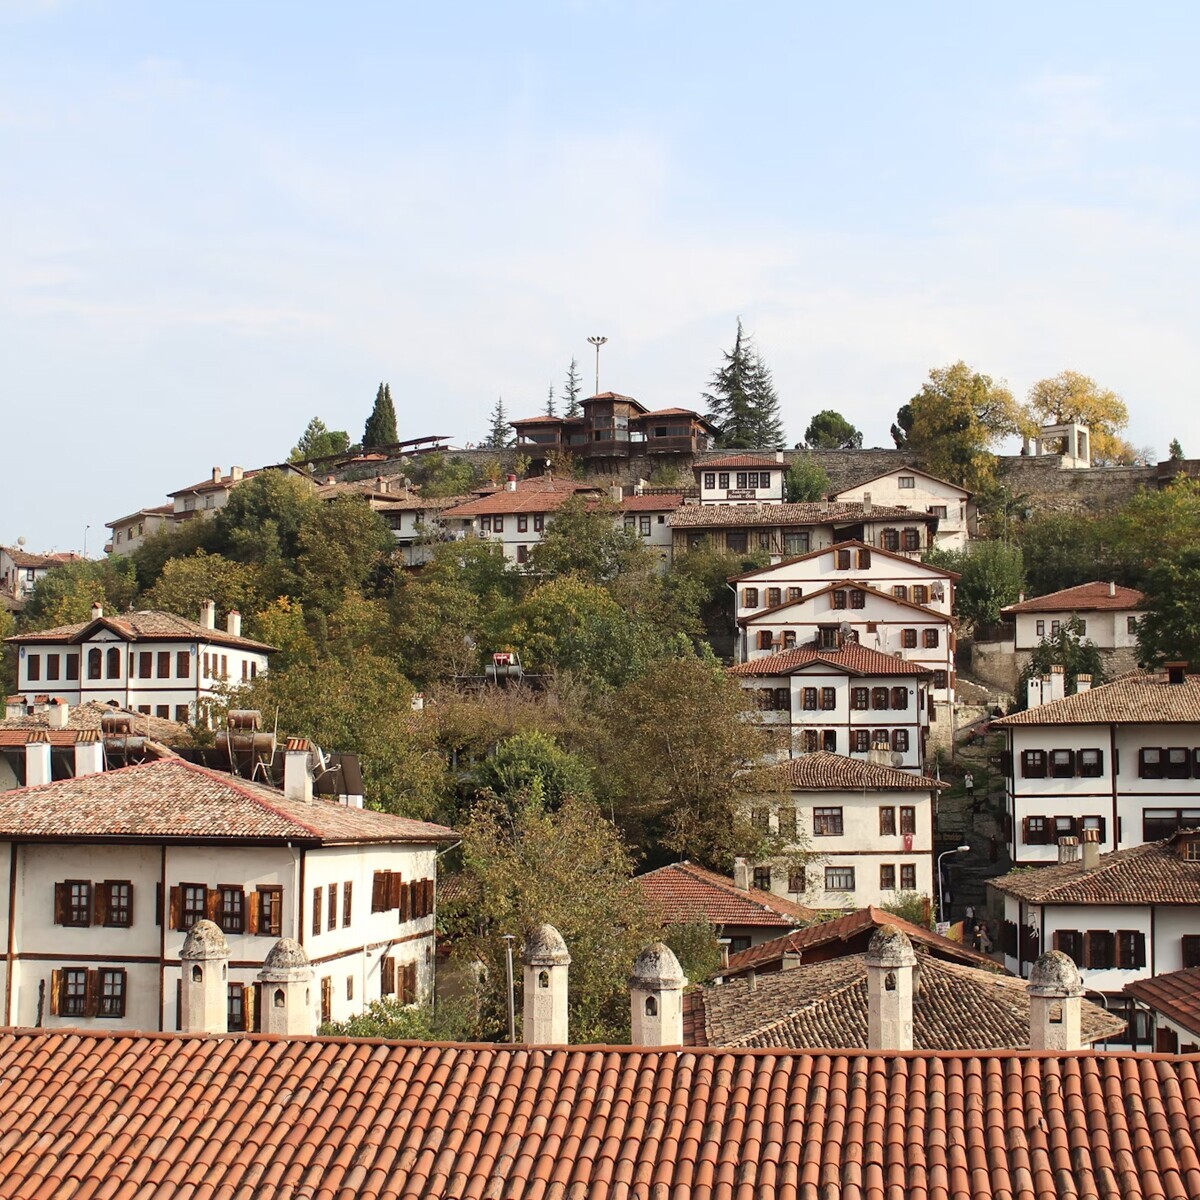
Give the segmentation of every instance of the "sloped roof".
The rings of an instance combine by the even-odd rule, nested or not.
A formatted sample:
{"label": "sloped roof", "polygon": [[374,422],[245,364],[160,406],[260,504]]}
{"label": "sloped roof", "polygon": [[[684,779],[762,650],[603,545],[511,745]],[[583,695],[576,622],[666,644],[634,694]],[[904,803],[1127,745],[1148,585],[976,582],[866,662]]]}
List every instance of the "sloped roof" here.
{"label": "sloped roof", "polygon": [[458,836],[446,827],[317,799],[310,804],[286,799],[280,791],[189,763],[179,757],[166,759],[0,793],[0,838],[33,839],[77,838],[82,839],[183,838],[224,841],[261,840],[313,843],[438,843],[454,840]]}
{"label": "sloped roof", "polygon": [[936,956],[962,962],[989,970],[1001,971],[1001,966],[993,960],[963,944],[941,936],[930,930],[873,906],[869,906],[827,921],[821,921],[730,955],[728,967],[719,972],[723,975],[735,974],[779,962],[786,955],[803,955],[834,944],[847,942],[883,925],[891,925],[901,929],[915,946],[925,949]]}
{"label": "sloped roof", "polygon": [[786,503],[708,504],[693,503],[685,506],[672,520],[673,526],[681,528],[776,526],[813,526],[868,521],[893,520],[910,524],[927,524],[938,521],[935,516],[907,509],[875,505],[864,515],[862,502],[825,503],[821,502]]}
{"label": "sloped roof", "polygon": [[0,1103],[5,1194],[17,1200],[105,1196],[125,1198],[212,1197],[462,1200],[489,1197],[523,1200],[872,1200],[901,1195],[918,1200],[1059,1200],[1063,1197],[1194,1197],[1199,1195],[1200,1058],[1122,1053],[812,1053],[586,1047],[556,1048],[398,1043],[364,1039],[25,1031],[0,1034]]}
{"label": "sloped roof", "polygon": [[1171,684],[1164,673],[1133,671],[1110,682],[1041,706],[1008,715],[991,722],[994,727],[1095,724],[1188,724],[1200,722],[1200,676],[1188,675],[1180,684]]}
{"label": "sloped roof", "polygon": [[131,722],[132,736],[148,737],[163,744],[176,745],[191,743],[190,727],[183,723],[118,708],[99,702],[92,701],[68,707],[66,728],[52,730],[46,711],[0,720],[0,745],[23,745],[25,732],[46,728],[50,733],[53,744],[73,744],[77,733],[87,731],[100,731],[103,716],[117,715],[129,718]]}
{"label": "sloped roof", "polygon": [[[738,619],[738,623],[744,625],[772,616],[787,609],[809,605],[816,598],[836,591],[855,588],[887,603],[934,617],[938,622],[949,622],[950,616],[927,606],[885,592],[868,581],[847,578],[827,583],[818,589],[793,600],[784,600],[780,604],[756,610]],[[849,614],[859,610],[848,609],[835,611],[844,611]]]}
{"label": "sloped roof", "polygon": [[736,887],[731,879],[685,860],[646,873],[636,877],[650,906],[667,922],[684,922],[702,918],[717,926],[764,926],[789,928],[819,916],[816,911],[761,889]]}
{"label": "sloped roof", "polygon": [[1116,610],[1120,611],[1136,609],[1142,604],[1145,598],[1143,593],[1135,589],[1114,585],[1110,596],[1110,584],[1102,581],[1094,581],[1004,606],[1000,611],[1004,614],[1016,614],[1046,612],[1076,612]]}
{"label": "sloped roof", "polygon": [[787,471],[789,464],[768,456],[745,453],[741,454],[732,454],[696,462],[692,469],[697,471],[731,468],[754,468]]}
{"label": "sloped roof", "polygon": [[[708,1046],[805,1049],[852,1049],[867,1046],[867,967],[863,953],[800,965],[781,972],[731,980],[718,986],[696,988],[685,994],[685,1041],[689,1031],[697,1044]],[[924,956],[919,959],[919,986],[913,1000],[914,1049],[944,1051],[1028,1048],[1029,1040],[1028,982],[1013,976]],[[1085,1043],[1102,1040],[1125,1030],[1125,1022],[1085,999],[1082,1005],[1082,1030]]]}
{"label": "sloped roof", "polygon": [[921,562],[903,554],[868,545],[860,540],[854,539],[845,539],[828,546],[812,550],[805,554],[783,559],[778,563],[753,569],[728,578],[728,582],[737,582],[776,572],[791,565],[827,555],[839,549],[864,549],[883,558],[920,566],[929,574],[942,576],[952,580],[960,579],[961,575],[948,569]]}
{"label": "sloped roof", "polygon": [[1036,904],[1084,905],[1089,904],[1133,905],[1146,904],[1200,904],[1200,861],[1186,861],[1180,855],[1176,842],[1186,834],[1181,832],[1170,839],[1148,843],[1100,855],[1098,868],[1085,871],[1081,860],[1063,864],[1052,864],[1032,870],[1019,870],[987,881],[998,890]]}
{"label": "sloped roof", "polygon": [[595,493],[603,490],[596,483],[588,484],[554,478],[538,477],[518,482],[515,491],[504,488],[444,511],[446,516],[467,517],[525,512],[530,513],[554,511],[574,495],[581,493]]}
{"label": "sloped roof", "polygon": [[1196,1034],[1200,1034],[1200,966],[1159,975],[1125,985],[1124,992],[1147,1005],[1171,1021]]}
{"label": "sloped roof", "polygon": [[58,552],[34,553],[15,546],[0,546],[0,550],[7,554],[12,561],[15,567],[28,569],[49,568],[73,561],[82,561],[82,556],[74,552]]}
{"label": "sloped roof", "polygon": [[259,474],[261,470],[270,468],[261,468],[252,470],[244,470],[240,476],[235,478],[232,473],[222,476],[215,481],[211,476],[196,484],[168,493],[172,498],[190,493],[201,493],[211,491],[228,489]]}
{"label": "sloped roof", "polygon": [[782,651],[729,667],[728,674],[735,677],[778,676],[790,674],[813,664],[818,663],[855,675],[892,676],[931,676],[931,670],[919,663],[903,659],[854,643],[849,643],[838,650],[830,650],[809,645]]}
{"label": "sloped roof", "polygon": [[772,767],[759,769],[777,782],[780,791],[794,791],[839,789],[856,791],[869,790],[885,790],[926,791],[943,789],[949,785],[928,777],[868,761],[818,750],[793,758]]}
{"label": "sloped roof", "polygon": [[892,467],[886,471],[875,474],[865,479],[840,489],[835,495],[840,495],[848,491],[865,486],[878,480],[897,474],[918,475],[961,492],[966,499],[973,494],[961,486],[943,478],[911,465]]}
{"label": "sloped roof", "polygon": [[190,619],[158,610],[137,610],[113,616],[105,615],[85,622],[13,636],[5,639],[8,643],[31,644],[51,643],[68,644],[82,641],[95,630],[106,628],[131,641],[196,641],[265,652],[274,652],[275,648],[255,640],[231,634],[219,628],[210,628]]}
{"label": "sloped roof", "polygon": [[622,497],[621,507],[624,511],[633,512],[668,512],[678,509],[684,501],[684,495],[680,493],[668,494],[632,495]]}

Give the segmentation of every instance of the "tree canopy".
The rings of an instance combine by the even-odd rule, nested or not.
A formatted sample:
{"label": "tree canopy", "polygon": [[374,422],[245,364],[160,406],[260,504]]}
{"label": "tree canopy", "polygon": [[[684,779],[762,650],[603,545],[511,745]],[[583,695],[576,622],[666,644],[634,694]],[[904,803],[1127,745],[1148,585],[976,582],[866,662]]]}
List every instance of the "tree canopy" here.
{"label": "tree canopy", "polygon": [[829,408],[818,413],[811,419],[804,436],[806,445],[814,449],[857,449],[862,447],[863,434],[839,413]]}
{"label": "tree canopy", "polygon": [[368,451],[395,444],[399,441],[397,427],[396,415],[389,384],[381,382],[379,386],[372,411],[366,422],[362,442],[363,451]]}
{"label": "tree canopy", "polygon": [[576,358],[572,356],[568,370],[561,398],[564,406],[563,417],[572,418],[579,416],[581,412],[581,405],[580,398],[582,390],[582,383]]}
{"label": "tree canopy", "polygon": [[1030,424],[1038,426],[1079,422],[1090,427],[1091,460],[1095,465],[1133,464],[1138,452],[1118,434],[1128,425],[1128,410],[1123,400],[1112,390],[1103,388],[1091,378],[1073,370],[1064,370],[1055,376],[1037,381],[1030,389],[1026,407]]}
{"label": "tree canopy", "polygon": [[307,425],[298,443],[289,453],[288,462],[303,463],[344,452],[349,448],[350,440],[347,432],[329,430],[320,418],[314,416]]}
{"label": "tree canopy", "polygon": [[708,407],[708,419],[720,430],[719,445],[729,448],[773,448],[783,444],[783,428],[779,413],[779,402],[769,369],[738,319],[734,344],[731,350],[722,352],[723,365],[712,375],[708,391],[701,395]]}

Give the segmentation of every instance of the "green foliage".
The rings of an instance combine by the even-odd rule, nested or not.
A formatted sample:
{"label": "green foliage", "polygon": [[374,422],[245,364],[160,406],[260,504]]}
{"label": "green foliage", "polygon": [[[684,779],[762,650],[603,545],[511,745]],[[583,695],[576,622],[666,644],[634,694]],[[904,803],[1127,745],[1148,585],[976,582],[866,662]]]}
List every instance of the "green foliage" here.
{"label": "green foliage", "polygon": [[914,419],[912,402],[903,405],[898,409],[896,421],[890,426],[890,434],[897,449],[907,449]]}
{"label": "green foliage", "polygon": [[828,473],[810,455],[801,455],[794,459],[785,477],[786,498],[788,502],[807,502],[819,500],[827,496],[832,486]]}
{"label": "green foliage", "polygon": [[554,417],[557,415],[556,408],[556,401],[553,383],[551,382],[548,387],[547,402],[546,400],[545,414],[550,417]]}
{"label": "green foliage", "polygon": [[563,749],[553,736],[536,729],[518,733],[501,742],[493,755],[486,759],[474,773],[477,790],[486,790],[511,803],[537,786],[547,808],[551,810],[558,809],[569,795],[584,799],[592,795],[591,773],[587,763],[579,756]]}
{"label": "green foliage", "polygon": [[1017,601],[1025,583],[1024,557],[1020,547],[993,540],[973,542],[965,551],[930,550],[924,560],[932,565],[960,573],[961,577],[957,585],[955,611],[960,620],[975,626],[993,625],[1000,621],[1000,608]]}
{"label": "green foliage", "polygon": [[[1034,595],[1042,595],[1090,581],[1112,570],[1110,539],[1105,535],[1109,521],[1087,514],[1063,513],[1043,513],[1013,528],[1022,546],[1029,592]],[[1123,582],[1122,575],[1109,575]]]}
{"label": "green foliage", "polygon": [[933,914],[933,906],[930,897],[913,891],[902,891],[897,893],[894,899],[890,902],[879,905],[882,910],[918,926],[930,929],[934,929]]}
{"label": "green foliage", "polygon": [[198,619],[201,605],[210,598],[216,603],[218,627],[223,627],[226,616],[232,610],[250,614],[262,603],[259,569],[252,565],[232,561],[216,554],[208,554],[201,550],[189,557],[173,558],[165,563],[156,583],[143,597],[144,606],[184,616],[193,620]]}
{"label": "green foliage", "polygon": [[271,670],[284,671],[301,663],[315,669],[317,665],[317,647],[306,626],[303,605],[282,596],[254,614],[250,629],[258,639],[278,650],[271,658]]}
{"label": "green foliage", "polygon": [[487,438],[481,443],[485,447],[499,449],[509,446],[514,440],[503,403],[502,398],[498,398],[490,416],[489,432]]}
{"label": "green foliage", "polygon": [[350,443],[348,432],[329,430],[320,418],[314,416],[307,425],[298,443],[289,453],[288,461],[294,463],[305,463],[325,457],[340,454],[348,450]]}
{"label": "green foliage", "polygon": [[1171,461],[1183,461],[1186,457],[1179,439],[1174,437],[1169,444],[1169,457]]}
{"label": "green foliage", "polygon": [[554,577],[573,574],[594,583],[609,583],[622,572],[645,571],[650,563],[640,535],[620,524],[620,506],[611,500],[575,495],[567,499],[558,509],[544,531],[541,541],[530,552],[530,567],[534,574]]}
{"label": "green foliage", "polygon": [[678,464],[661,462],[654,465],[649,481],[650,486],[658,488],[689,488],[694,486],[694,478],[690,471],[686,471]]}
{"label": "green foliage", "polygon": [[769,564],[769,555],[764,552],[740,555],[730,552],[718,551],[706,546],[702,549],[694,550],[673,560],[666,577],[667,586],[681,596],[687,596],[686,605],[699,616],[707,640],[719,646],[730,646],[737,629],[734,609],[730,602],[729,578]]}
{"label": "green foliage", "polygon": [[299,557],[297,568],[299,591],[309,610],[331,611],[348,590],[362,590],[394,549],[394,539],[384,519],[357,496],[343,495],[317,504],[306,513],[297,537]]}
{"label": "green foliage", "polygon": [[1055,425],[1079,421],[1090,429],[1090,457],[1094,464],[1132,463],[1137,454],[1133,447],[1118,435],[1128,425],[1128,410],[1122,399],[1113,390],[1101,388],[1094,380],[1075,371],[1066,370],[1054,377],[1038,381],[1031,387],[1026,408],[1030,426]]}
{"label": "green foliage", "polygon": [[1061,666],[1064,671],[1065,695],[1076,694],[1079,674],[1089,674],[1092,678],[1092,687],[1104,683],[1103,658],[1094,643],[1084,638],[1081,623],[1077,616],[1072,616],[1057,632],[1042,640],[1032,653],[1031,660],[1020,674],[1014,711],[1026,708],[1028,699],[1027,684],[1032,677],[1050,674],[1052,666]]}
{"label": "green foliage", "polygon": [[710,978],[720,970],[723,959],[717,928],[704,918],[668,925],[664,931],[663,940],[675,954],[689,983],[701,983]]}
{"label": "green foliage", "polygon": [[167,526],[145,539],[129,557],[133,564],[139,591],[148,592],[160,577],[167,563],[173,559],[189,557],[199,552],[216,553],[218,546],[218,533],[215,521],[197,518],[172,526]]}
{"label": "green foliage", "polygon": [[863,441],[863,434],[839,413],[833,410],[827,409],[816,414],[811,420],[804,434],[807,447],[817,449],[860,449]]}
{"label": "green foliage", "polygon": [[111,557],[101,560],[75,559],[54,567],[38,580],[18,620],[21,631],[40,630],[88,621],[91,617],[93,603],[101,603],[107,615],[115,615],[131,607],[136,593],[136,577],[133,563],[127,558]]}
{"label": "green foliage", "polygon": [[320,1035],[424,1042],[437,1041],[467,1042],[479,1039],[477,1022],[469,1004],[459,1001],[440,999],[435,1007],[407,1005],[392,997],[373,1000],[364,1011],[343,1022],[330,1022],[322,1024],[317,1031]]}
{"label": "green foliage", "polygon": [[1192,671],[1200,670],[1200,549],[1188,549],[1164,560],[1149,571],[1146,580],[1147,596],[1144,613],[1138,623],[1139,658],[1147,665],[1159,665],[1166,661],[1186,661]]}
{"label": "green foliage", "polygon": [[729,448],[760,448],[777,447],[783,443],[783,429],[779,414],[779,403],[768,367],[755,348],[751,337],[745,334],[739,317],[733,349],[722,352],[723,364],[713,375],[709,383],[710,390],[702,395],[708,407],[707,418],[720,430],[719,445]]}
{"label": "green foliage", "polygon": [[581,415],[581,406],[580,397],[582,389],[582,384],[576,359],[573,355],[570,362],[562,394],[562,399],[564,406],[564,417],[573,418]]}
{"label": "green foliage", "polygon": [[372,411],[366,422],[361,446],[365,452],[393,445],[399,441],[397,429],[396,415],[389,384],[380,382]]}
{"label": "green foliage", "polygon": [[428,497],[441,497],[466,495],[479,483],[477,473],[469,462],[456,455],[449,458],[441,454],[428,454],[414,459],[409,470],[410,477],[420,488],[422,495]]}

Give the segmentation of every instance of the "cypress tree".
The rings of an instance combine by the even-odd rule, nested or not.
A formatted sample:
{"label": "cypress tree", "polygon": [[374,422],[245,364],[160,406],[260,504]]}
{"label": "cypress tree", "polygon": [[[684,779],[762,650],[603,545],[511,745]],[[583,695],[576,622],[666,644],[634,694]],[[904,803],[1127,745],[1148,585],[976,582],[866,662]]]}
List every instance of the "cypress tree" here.
{"label": "cypress tree", "polygon": [[502,399],[499,397],[491,413],[490,430],[484,445],[489,448],[500,449],[505,448],[511,440],[510,429]]}
{"label": "cypress tree", "polygon": [[390,392],[390,385],[382,382],[378,388],[374,406],[365,426],[362,444],[363,450],[367,451],[394,444],[399,441],[394,406]]}
{"label": "cypress tree", "polygon": [[548,393],[545,412],[547,416],[556,417],[556,399],[552,382],[548,389]]}

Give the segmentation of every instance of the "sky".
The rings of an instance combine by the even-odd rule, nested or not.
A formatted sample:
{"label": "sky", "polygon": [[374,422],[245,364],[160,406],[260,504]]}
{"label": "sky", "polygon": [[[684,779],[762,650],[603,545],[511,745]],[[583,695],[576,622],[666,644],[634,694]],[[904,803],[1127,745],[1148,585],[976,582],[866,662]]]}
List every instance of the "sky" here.
{"label": "sky", "polygon": [[1200,5],[727,2],[594,0],[433,4],[0,0],[0,432],[5,446],[0,544],[24,536],[30,549],[100,551],[109,521],[234,464],[249,468],[283,459],[313,415],[359,439],[380,380],[389,381],[402,438],[442,433],[460,445],[483,438],[498,397],[512,418],[537,414],[576,356],[587,385],[595,381],[590,335],[605,335],[599,383],[655,407],[701,407],[700,394],[741,318],[775,375],[790,445],[821,408],[842,411],[874,446],[890,445],[889,425],[932,368],[962,359],[1024,396],[1035,381],[1070,367],[1121,393],[1130,409],[1129,440],[1163,458],[1172,437],[1200,456],[1199,75],[1194,68]]}

